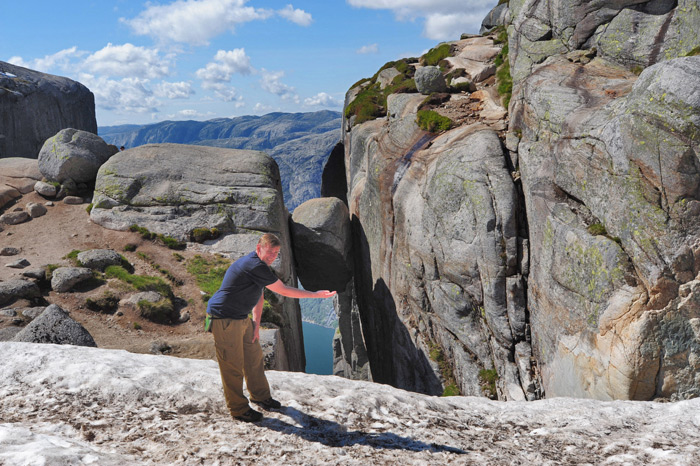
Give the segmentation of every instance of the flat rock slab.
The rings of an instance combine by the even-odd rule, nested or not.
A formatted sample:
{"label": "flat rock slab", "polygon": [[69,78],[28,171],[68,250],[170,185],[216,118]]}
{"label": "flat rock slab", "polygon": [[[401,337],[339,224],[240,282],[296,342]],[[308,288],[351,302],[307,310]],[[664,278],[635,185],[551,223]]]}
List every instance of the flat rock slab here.
{"label": "flat rock slab", "polygon": [[53,271],[51,282],[51,286],[54,291],[61,292],[67,292],[76,285],[93,277],[93,273],[91,269],[84,267],[59,267]]}
{"label": "flat rock slab", "polygon": [[41,294],[38,286],[34,283],[27,280],[15,279],[0,282],[0,306],[18,299],[23,298],[30,299],[39,297]]}
{"label": "flat rock slab", "polygon": [[102,271],[107,267],[111,265],[120,265],[122,260],[122,256],[114,250],[108,249],[95,249],[82,252],[77,255],[78,261],[85,267]]}

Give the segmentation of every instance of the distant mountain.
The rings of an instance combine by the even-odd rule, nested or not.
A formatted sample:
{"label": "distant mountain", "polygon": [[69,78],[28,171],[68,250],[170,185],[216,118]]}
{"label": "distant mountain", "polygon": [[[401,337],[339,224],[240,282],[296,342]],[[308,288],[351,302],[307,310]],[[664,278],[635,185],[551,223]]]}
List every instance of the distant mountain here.
{"label": "distant mountain", "polygon": [[331,150],[340,139],[341,113],[325,110],[311,113],[272,113],[261,116],[245,116],[233,118],[219,118],[206,121],[168,121],[147,125],[124,125],[100,127],[97,133],[108,143],[129,148],[152,143],[180,143],[230,148],[260,150],[266,152],[276,160],[280,168],[285,204],[290,212],[306,200],[320,196],[321,173]]}

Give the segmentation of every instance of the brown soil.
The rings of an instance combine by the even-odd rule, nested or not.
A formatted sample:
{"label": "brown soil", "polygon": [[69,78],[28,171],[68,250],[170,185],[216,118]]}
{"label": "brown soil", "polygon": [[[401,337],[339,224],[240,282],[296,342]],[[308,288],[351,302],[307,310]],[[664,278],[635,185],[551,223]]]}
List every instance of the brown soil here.
{"label": "brown soil", "polygon": [[[54,206],[47,206],[48,214],[17,225],[3,225],[0,234],[0,249],[7,246],[19,249],[21,254],[14,256],[0,256],[0,280],[20,278],[23,271],[51,264],[72,265],[65,256],[73,250],[83,251],[98,248],[110,248],[120,253],[134,266],[134,274],[161,276],[167,281],[141,254],[146,254],[153,263],[168,271],[182,284],[178,286],[170,283],[180,304],[179,309],[188,311],[191,316],[189,321],[181,324],[163,325],[151,322],[141,317],[138,310],[123,305],[116,314],[102,314],[86,309],[85,300],[102,296],[107,290],[122,298],[134,292],[114,278],[100,286],[85,287],[65,293],[57,293],[45,287],[41,291],[46,302],[59,305],[87,329],[100,348],[121,349],[138,353],[149,353],[154,342],[164,343],[171,348],[166,354],[192,358],[214,358],[214,353],[212,336],[202,330],[206,306],[192,276],[186,271],[185,262],[199,252],[185,250],[176,252],[186,260],[178,261],[172,250],[157,242],[142,239],[137,233],[108,230],[90,221],[86,208],[88,204],[70,205],[54,200]],[[44,204],[47,200],[32,191],[5,208],[5,212],[24,207],[29,202]],[[15,318],[0,316],[0,329],[13,325],[26,325]],[[4,266],[21,258],[28,260],[31,265],[21,270]],[[15,308],[32,306],[31,302],[17,302],[3,306]],[[128,244],[134,244],[138,247],[133,253],[123,249]]]}

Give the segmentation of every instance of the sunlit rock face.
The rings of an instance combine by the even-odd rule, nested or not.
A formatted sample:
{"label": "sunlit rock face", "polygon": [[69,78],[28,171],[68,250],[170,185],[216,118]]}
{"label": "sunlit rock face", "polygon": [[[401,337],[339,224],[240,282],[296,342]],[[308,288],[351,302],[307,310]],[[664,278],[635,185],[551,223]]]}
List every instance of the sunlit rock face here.
{"label": "sunlit rock face", "polygon": [[94,97],[91,91],[78,82],[66,78],[39,72],[0,61],[0,158],[9,157],[37,158],[40,150],[45,141],[64,128],[74,128],[97,134]]}

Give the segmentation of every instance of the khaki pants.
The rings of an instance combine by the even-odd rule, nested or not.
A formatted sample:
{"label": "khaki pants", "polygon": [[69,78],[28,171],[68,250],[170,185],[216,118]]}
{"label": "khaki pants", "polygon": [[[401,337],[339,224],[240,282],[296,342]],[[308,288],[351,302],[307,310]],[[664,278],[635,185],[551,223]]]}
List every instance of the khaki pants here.
{"label": "khaki pants", "polygon": [[243,393],[243,380],[244,376],[250,396],[253,401],[262,401],[271,397],[269,385],[264,372],[264,359],[259,340],[253,343],[253,323],[250,318],[240,320],[228,319],[212,319],[212,331],[214,338],[217,358],[219,365],[226,402],[232,416],[237,416],[243,414],[249,409],[248,400]]}

